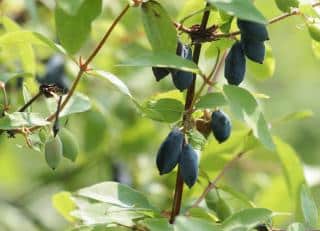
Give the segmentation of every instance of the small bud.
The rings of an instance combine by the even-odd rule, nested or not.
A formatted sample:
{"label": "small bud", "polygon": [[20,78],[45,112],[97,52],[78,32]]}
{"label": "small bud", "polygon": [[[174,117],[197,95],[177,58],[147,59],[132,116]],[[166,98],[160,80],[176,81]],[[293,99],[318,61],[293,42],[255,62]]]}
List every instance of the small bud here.
{"label": "small bud", "polygon": [[2,81],[0,81],[0,88],[4,89],[5,87],[5,83]]}

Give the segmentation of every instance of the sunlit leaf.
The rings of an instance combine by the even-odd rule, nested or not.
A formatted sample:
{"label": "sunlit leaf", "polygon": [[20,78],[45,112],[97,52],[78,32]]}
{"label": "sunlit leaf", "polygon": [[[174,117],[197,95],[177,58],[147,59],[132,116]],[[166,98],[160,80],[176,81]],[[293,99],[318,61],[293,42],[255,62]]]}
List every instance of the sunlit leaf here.
{"label": "sunlit leaf", "polygon": [[82,221],[86,225],[91,225],[89,226],[100,224],[114,224],[114,223],[127,226],[129,227],[134,225],[133,220],[143,217],[144,215],[140,213],[140,214],[133,210],[128,209],[115,206],[105,203],[85,203],[87,204],[82,203],[80,208],[78,210],[74,210],[71,214],[75,217]]}
{"label": "sunlit leaf", "polygon": [[266,19],[265,18],[260,12],[253,4],[251,0],[208,0],[208,2],[219,9],[224,11],[229,14],[245,20],[251,21],[264,24],[266,23]]}
{"label": "sunlit leaf", "polygon": [[184,110],[184,106],[181,101],[179,101],[174,99],[166,98],[168,99],[163,98],[162,99],[156,100],[150,100],[143,104],[142,106],[142,110],[146,117],[150,118],[157,121],[172,123],[180,119]]}
{"label": "sunlit leaf", "polygon": [[78,191],[78,195],[95,200],[115,205],[126,208],[137,208],[152,209],[152,208],[145,196],[139,192],[125,185],[120,184],[115,182],[103,182],[98,184],[84,188],[83,188]]}
{"label": "sunlit leaf", "polygon": [[[80,93],[75,93],[70,99],[66,105],[63,109],[59,114],[60,117],[62,117],[77,113],[88,111],[91,107],[90,99],[87,96]],[[54,113],[56,111],[57,107],[57,101],[53,98],[48,100],[48,105],[51,112],[52,113]],[[64,96],[63,99],[64,100],[66,96]]]}
{"label": "sunlit leaf", "polygon": [[147,218],[149,219],[144,219],[142,223],[145,226],[151,231],[173,231],[173,226],[169,224],[167,219],[165,218]]}
{"label": "sunlit leaf", "polygon": [[317,207],[313,197],[310,191],[304,183],[301,188],[300,195],[301,205],[304,218],[305,222],[311,226],[312,227],[316,227],[318,223],[319,215]]}
{"label": "sunlit leaf", "polygon": [[262,208],[248,208],[250,209],[245,209],[232,215],[232,216],[226,219],[222,224],[223,229],[226,230],[235,230],[248,231],[252,229],[258,225],[262,223],[264,223],[269,219],[271,218],[272,212],[269,210]]}
{"label": "sunlit leaf", "polygon": [[10,130],[20,128],[26,127],[41,126],[45,126],[49,124],[51,124],[43,118],[39,113],[38,113],[18,112],[15,112],[11,114],[6,114],[4,117],[0,118],[0,129],[6,130]]}
{"label": "sunlit leaf", "polygon": [[117,77],[111,73],[99,70],[91,72],[90,73],[90,74],[100,77],[106,80],[107,80],[122,93],[125,95],[130,97],[131,99],[132,97],[130,91],[125,83]]}
{"label": "sunlit leaf", "polygon": [[[24,71],[32,74],[33,75],[35,74],[36,66],[36,62],[35,55],[33,49],[31,45],[27,40],[25,43],[21,43],[16,46],[14,46],[15,49],[19,54]],[[17,32],[22,31],[22,30],[19,25],[14,22],[10,18],[2,16],[0,19],[2,24],[8,33],[9,32]]]}
{"label": "sunlit leaf", "polygon": [[53,207],[67,220],[70,222],[74,222],[75,220],[75,218],[71,216],[71,212],[76,209],[76,206],[74,202],[71,197],[72,196],[71,193],[67,192],[60,192],[54,195],[53,194],[52,201]]}
{"label": "sunlit leaf", "polygon": [[196,108],[202,109],[206,109],[207,108],[213,109],[217,107],[224,106],[227,104],[227,101],[222,93],[216,92],[214,93],[210,93],[205,95],[201,97],[200,98],[196,105]]}

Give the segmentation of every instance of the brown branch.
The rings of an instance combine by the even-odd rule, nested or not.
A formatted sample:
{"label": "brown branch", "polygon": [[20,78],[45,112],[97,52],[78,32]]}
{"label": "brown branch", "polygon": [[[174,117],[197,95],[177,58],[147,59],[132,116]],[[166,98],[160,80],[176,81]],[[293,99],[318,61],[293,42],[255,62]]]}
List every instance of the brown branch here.
{"label": "brown branch", "polygon": [[[270,25],[292,16],[296,15],[300,15],[301,13],[298,8],[291,11],[291,12],[280,15],[269,20],[268,24]],[[230,33],[222,34],[215,34],[215,30],[213,33],[205,42],[209,42],[214,41],[218,39],[225,38],[232,38],[240,34],[240,31],[235,31]],[[177,29],[178,30],[192,35],[193,31],[191,28],[185,27],[181,24],[176,22],[174,23]],[[320,2],[318,2],[311,5],[314,8],[320,6]]]}
{"label": "brown branch", "polygon": [[217,183],[234,164],[245,154],[245,152],[241,152],[238,154],[226,164],[219,174],[216,177],[213,181],[209,182],[208,186],[205,189],[197,200],[192,204],[191,208],[194,208],[199,206],[199,205],[205,198],[210,191],[215,188]]}
{"label": "brown branch", "polygon": [[[87,69],[88,66],[91,62],[96,56],[99,52],[109,37],[115,27],[121,19],[126,13],[130,7],[130,6],[128,3],[121,12],[113,22],[107,31],[102,39],[94,50],[89,57],[85,63],[81,66],[78,74],[76,79],[73,84],[67,96],[61,105],[61,110],[64,108],[73,94],[77,86],[80,79],[83,74]],[[48,120],[52,120],[54,118],[54,114],[52,114],[49,118]]]}
{"label": "brown branch", "polygon": [[[169,222],[173,224],[176,216],[180,213],[181,203],[183,191],[183,187],[184,183],[180,173],[180,167],[178,166],[177,178],[176,183],[174,197],[172,206],[172,210]],[[190,118],[191,109],[195,91],[196,75],[195,73],[193,76],[193,81],[190,87],[188,88],[187,93],[185,105],[185,110],[186,112],[183,118],[183,124],[185,124],[189,122]],[[201,23],[200,28],[201,31],[205,31],[209,18],[210,14],[210,10],[206,10],[203,15]],[[198,43],[199,44],[195,44],[193,57],[193,61],[197,64],[198,64],[200,56],[202,45]],[[207,7],[208,6],[208,2],[206,6]]]}
{"label": "brown branch", "polygon": [[[109,37],[114,28],[126,13],[130,7],[128,3],[116,18],[108,29],[104,36],[98,44],[84,64],[80,64],[79,66],[80,68],[75,80],[74,81],[66,97],[62,103],[61,106],[61,111],[65,107],[68,102],[73,95],[78,84],[82,76],[88,69],[88,67],[91,62],[96,56],[99,52]],[[52,121],[55,117],[56,113],[52,113],[47,119],[47,121]],[[31,128],[30,131],[33,131],[39,128],[38,126]]]}

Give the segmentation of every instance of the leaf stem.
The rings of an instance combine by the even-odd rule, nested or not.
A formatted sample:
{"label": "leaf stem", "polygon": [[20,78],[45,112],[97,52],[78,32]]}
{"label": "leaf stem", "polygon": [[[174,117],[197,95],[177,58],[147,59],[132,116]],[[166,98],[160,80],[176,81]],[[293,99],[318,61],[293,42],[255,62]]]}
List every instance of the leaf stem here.
{"label": "leaf stem", "polygon": [[[178,167],[176,184],[175,189],[174,198],[172,206],[172,210],[169,222],[173,224],[175,220],[175,218],[180,212],[182,198],[183,190],[184,183],[180,173],[180,167]],[[192,110],[192,103],[194,98],[195,90],[196,79],[196,75],[194,73],[193,77],[193,81],[190,87],[188,88],[187,93],[185,105],[185,112],[186,112],[183,118],[183,124],[186,124],[190,118],[190,113]],[[196,43],[194,48],[193,61],[198,65],[199,61],[202,45],[198,43]],[[209,18],[210,14],[210,10],[206,10],[203,15],[201,23],[200,28],[201,31],[205,31]],[[206,8],[210,5],[207,3]]]}

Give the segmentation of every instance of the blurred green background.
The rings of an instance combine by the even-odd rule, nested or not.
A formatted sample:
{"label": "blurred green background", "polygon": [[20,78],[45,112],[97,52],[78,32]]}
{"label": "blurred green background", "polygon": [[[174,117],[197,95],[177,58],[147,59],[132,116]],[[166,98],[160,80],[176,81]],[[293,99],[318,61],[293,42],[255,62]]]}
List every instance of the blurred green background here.
{"label": "blurred green background", "polygon": [[[162,208],[170,208],[170,204],[175,177],[174,173],[160,177],[155,166],[155,157],[158,146],[167,134],[170,128],[167,124],[158,123],[142,117],[137,111],[133,103],[101,81],[92,77],[82,79],[78,90],[91,97],[92,109],[88,112],[70,116],[67,125],[74,133],[80,143],[81,153],[75,165],[67,160],[54,172],[46,166],[43,154],[26,148],[23,138],[9,139],[4,135],[0,135],[0,230],[62,230],[69,225],[54,209],[51,200],[53,194],[62,191],[72,191],[98,182],[110,180],[119,180],[147,193],[151,201]],[[268,121],[275,121],[292,112],[308,109],[314,111],[314,116],[305,120],[274,124],[271,131],[285,140],[293,146],[306,166],[308,179],[313,185],[315,199],[320,197],[320,167],[320,132],[319,128],[320,111],[319,104],[320,92],[319,61],[312,52],[311,40],[301,18],[294,16],[269,27],[270,43],[276,62],[275,72],[272,78],[263,81],[256,78],[252,73],[248,72],[244,86],[256,92],[265,94],[271,97],[262,102]],[[173,90],[172,82],[168,81],[155,82],[150,68],[121,68],[115,65],[134,57],[149,48],[143,29],[139,9],[131,9],[92,64],[96,67],[112,72],[122,79],[129,87],[135,97],[141,102],[156,93]],[[224,180],[224,184],[228,184],[245,194],[259,206],[264,206],[279,211],[288,211],[288,201],[283,179],[277,159],[264,152],[256,152],[240,161]],[[54,0],[1,0],[0,5],[0,13],[14,19],[25,29],[39,32],[57,41],[55,33],[53,12]],[[105,30],[127,1],[105,0],[103,14],[94,22],[90,38],[81,51],[81,56],[86,56],[102,36]],[[268,19],[281,14],[273,0],[256,0],[256,5]],[[18,66],[13,55],[0,52],[0,71],[15,71]],[[179,19],[179,14],[186,3],[181,0],[177,1],[159,0],[168,10],[172,18]],[[10,83],[9,96],[13,109],[22,104],[21,89],[17,89],[14,81]],[[41,61],[53,55],[52,51],[42,48],[36,48],[39,75],[45,71],[45,65]],[[71,82],[77,69],[66,60],[66,72]],[[204,184],[192,190],[186,190],[186,198],[198,193]],[[202,0],[194,11],[203,7]],[[209,144],[206,152],[210,152],[210,148],[215,146]],[[0,26],[0,35],[5,32]],[[214,142],[211,135],[209,142]]]}

